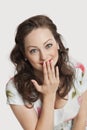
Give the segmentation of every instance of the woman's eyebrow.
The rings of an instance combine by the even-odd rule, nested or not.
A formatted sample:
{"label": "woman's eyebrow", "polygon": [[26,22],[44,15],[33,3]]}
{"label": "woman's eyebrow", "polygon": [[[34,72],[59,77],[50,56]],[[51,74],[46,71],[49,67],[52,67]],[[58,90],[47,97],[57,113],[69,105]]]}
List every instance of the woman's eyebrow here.
{"label": "woman's eyebrow", "polygon": [[[27,46],[27,48],[33,47],[37,48],[37,46],[32,45],[28,45],[30,46]],[[53,39],[49,39],[47,40],[42,44],[44,45],[49,41]]]}
{"label": "woman's eyebrow", "polygon": [[49,39],[42,44],[44,45],[49,41],[53,39]]}

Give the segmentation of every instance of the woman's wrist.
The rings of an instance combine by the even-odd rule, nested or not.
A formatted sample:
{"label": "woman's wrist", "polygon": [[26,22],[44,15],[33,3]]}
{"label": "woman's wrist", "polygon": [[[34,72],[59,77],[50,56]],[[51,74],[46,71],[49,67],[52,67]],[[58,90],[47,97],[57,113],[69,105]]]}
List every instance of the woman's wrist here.
{"label": "woman's wrist", "polygon": [[48,95],[44,95],[43,98],[45,100],[50,100],[48,101],[52,100],[51,101],[54,100],[55,100],[56,94],[46,94]]}
{"label": "woman's wrist", "polygon": [[43,104],[44,102],[47,103],[55,105],[54,104],[56,95],[55,94],[52,94],[48,95],[44,95],[43,98]]}

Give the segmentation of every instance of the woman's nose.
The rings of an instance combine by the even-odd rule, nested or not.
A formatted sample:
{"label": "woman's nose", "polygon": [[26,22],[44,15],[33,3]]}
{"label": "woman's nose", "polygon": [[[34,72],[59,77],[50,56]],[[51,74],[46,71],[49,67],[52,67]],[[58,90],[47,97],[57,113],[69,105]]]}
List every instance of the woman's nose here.
{"label": "woman's nose", "polygon": [[47,53],[44,51],[40,53],[40,59],[42,60],[46,60],[47,58]]}

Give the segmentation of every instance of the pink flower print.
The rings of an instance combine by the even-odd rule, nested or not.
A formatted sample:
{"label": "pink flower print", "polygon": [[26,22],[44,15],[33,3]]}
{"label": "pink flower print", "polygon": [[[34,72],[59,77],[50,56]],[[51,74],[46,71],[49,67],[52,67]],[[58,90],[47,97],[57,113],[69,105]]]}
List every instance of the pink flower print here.
{"label": "pink flower print", "polygon": [[84,74],[85,71],[85,68],[83,64],[79,63],[77,63],[76,66],[76,68],[80,68]]}
{"label": "pink flower print", "polygon": [[39,117],[41,112],[41,108],[39,107],[37,107],[38,117]]}
{"label": "pink flower print", "polygon": [[82,96],[80,96],[79,95],[78,100],[79,105],[81,105],[82,101]]}
{"label": "pink flower print", "polygon": [[[80,63],[77,63],[76,68],[80,68],[82,72],[81,76],[82,74],[82,78],[83,78],[84,77],[85,69],[84,65]],[[81,80],[79,81],[82,86],[82,79]]]}

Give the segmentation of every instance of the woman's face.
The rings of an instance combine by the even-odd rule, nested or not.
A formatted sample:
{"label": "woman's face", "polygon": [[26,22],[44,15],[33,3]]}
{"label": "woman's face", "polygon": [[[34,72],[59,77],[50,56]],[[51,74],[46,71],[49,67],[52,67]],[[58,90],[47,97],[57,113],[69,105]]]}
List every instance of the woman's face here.
{"label": "woman's face", "polygon": [[39,29],[35,29],[29,34],[25,37],[24,45],[25,47],[25,53],[26,57],[33,67],[33,68],[37,70],[42,71],[42,67],[44,61],[45,62],[53,60],[54,66],[57,62],[58,58],[58,51],[59,47],[57,42],[55,41],[54,37],[49,29],[45,28],[37,28]]}

